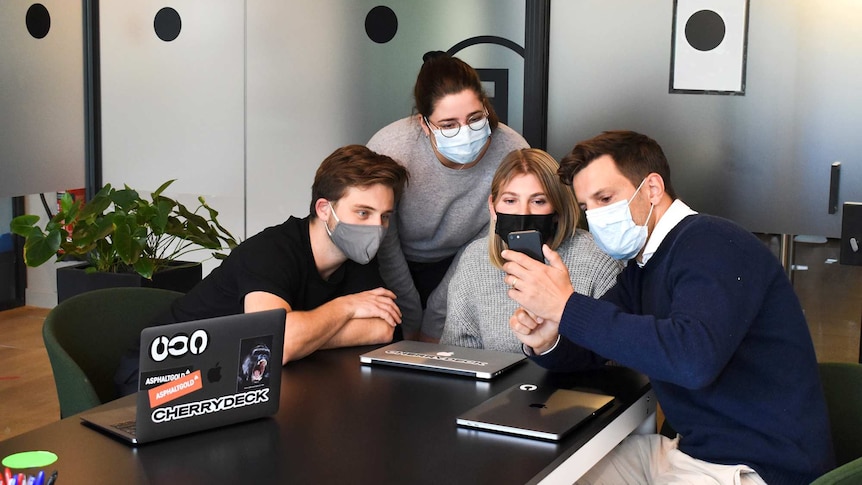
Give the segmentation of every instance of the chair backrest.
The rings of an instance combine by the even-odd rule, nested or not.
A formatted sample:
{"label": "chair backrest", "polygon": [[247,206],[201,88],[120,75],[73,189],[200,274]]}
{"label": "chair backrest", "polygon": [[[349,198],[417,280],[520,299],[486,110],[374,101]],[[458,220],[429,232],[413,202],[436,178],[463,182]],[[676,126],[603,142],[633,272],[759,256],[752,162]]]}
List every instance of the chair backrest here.
{"label": "chair backrest", "polygon": [[52,367],[60,404],[61,417],[67,417],[119,397],[115,389],[114,378],[121,356],[134,345],[144,327],[150,326],[155,319],[169,308],[170,304],[183,293],[153,288],[136,287],[102,289],[81,294],[65,300],[49,312],[43,327],[43,337]]}
{"label": "chair backrest", "polygon": [[831,424],[832,439],[836,457],[836,463],[839,467],[856,459],[862,457],[862,437],[859,432],[862,428],[862,364],[856,363],[820,363],[819,367]]}

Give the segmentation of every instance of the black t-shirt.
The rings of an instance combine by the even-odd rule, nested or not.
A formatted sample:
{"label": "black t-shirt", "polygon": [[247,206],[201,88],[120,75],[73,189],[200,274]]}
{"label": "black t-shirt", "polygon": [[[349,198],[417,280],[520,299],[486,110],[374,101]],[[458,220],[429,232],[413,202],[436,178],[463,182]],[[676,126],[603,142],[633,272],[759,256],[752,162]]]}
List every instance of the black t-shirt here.
{"label": "black t-shirt", "polygon": [[233,250],[226,260],[186,295],[177,300],[171,307],[171,315],[166,315],[157,323],[169,323],[242,313],[244,297],[251,292],[262,291],[278,296],[288,302],[293,310],[304,311],[312,310],[338,297],[383,286],[376,258],[366,265],[361,265],[351,260],[346,261],[325,281],[316,269],[309,236],[309,216],[302,219],[291,217],[282,224],[268,228],[243,242]]}

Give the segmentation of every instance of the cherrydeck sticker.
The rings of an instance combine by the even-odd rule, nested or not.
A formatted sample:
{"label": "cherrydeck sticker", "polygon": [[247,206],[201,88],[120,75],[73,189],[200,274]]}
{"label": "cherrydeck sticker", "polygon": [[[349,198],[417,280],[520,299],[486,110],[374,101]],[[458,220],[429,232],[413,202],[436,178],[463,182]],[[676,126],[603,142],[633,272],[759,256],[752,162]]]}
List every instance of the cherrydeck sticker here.
{"label": "cherrydeck sticker", "polygon": [[151,420],[155,423],[162,423],[197,416],[205,415],[268,402],[270,388],[263,388],[240,393],[180,404],[153,409],[151,413]]}
{"label": "cherrydeck sticker", "polygon": [[198,390],[202,389],[201,372],[198,370],[157,387],[148,390],[149,399],[151,408],[154,408]]}

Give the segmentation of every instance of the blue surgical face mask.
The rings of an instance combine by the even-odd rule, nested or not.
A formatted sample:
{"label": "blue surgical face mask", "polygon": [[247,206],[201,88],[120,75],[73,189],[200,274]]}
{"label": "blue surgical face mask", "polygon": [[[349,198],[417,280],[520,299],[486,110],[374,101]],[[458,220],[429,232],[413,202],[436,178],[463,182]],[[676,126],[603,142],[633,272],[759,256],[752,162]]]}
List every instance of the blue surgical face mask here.
{"label": "blue surgical face mask", "polygon": [[624,200],[596,209],[586,210],[586,215],[590,231],[598,247],[613,258],[619,260],[629,260],[635,257],[645,245],[648,236],[647,223],[651,216],[654,206],[651,205],[649,213],[643,226],[637,226],[633,220],[629,205],[644,184],[645,178],[638,187],[633,196],[628,200]]}
{"label": "blue surgical face mask", "polygon": [[485,126],[479,130],[474,130],[467,126],[462,126],[458,133],[454,136],[450,138],[445,137],[439,129],[431,129],[435,139],[437,151],[450,161],[459,164],[467,164],[476,160],[484,147],[491,133],[489,124],[485,121]]}

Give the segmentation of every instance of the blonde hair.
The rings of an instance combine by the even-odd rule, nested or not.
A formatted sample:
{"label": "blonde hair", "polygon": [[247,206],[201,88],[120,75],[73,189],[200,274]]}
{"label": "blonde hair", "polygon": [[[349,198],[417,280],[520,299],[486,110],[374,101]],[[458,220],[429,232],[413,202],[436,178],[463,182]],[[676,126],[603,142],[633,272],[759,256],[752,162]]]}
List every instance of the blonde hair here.
{"label": "blonde hair", "polygon": [[[557,175],[559,165],[556,160],[543,150],[533,148],[513,150],[502,160],[493,177],[491,187],[491,197],[492,205],[496,205],[504,188],[518,175],[534,175],[542,187],[557,217],[557,229],[552,239],[548,244],[551,249],[557,249],[565,239],[573,235],[578,224],[580,211],[571,189],[565,186]],[[495,222],[492,217],[490,224],[489,237],[489,256],[492,264],[501,269],[504,262],[500,254],[508,245],[495,233]]]}

